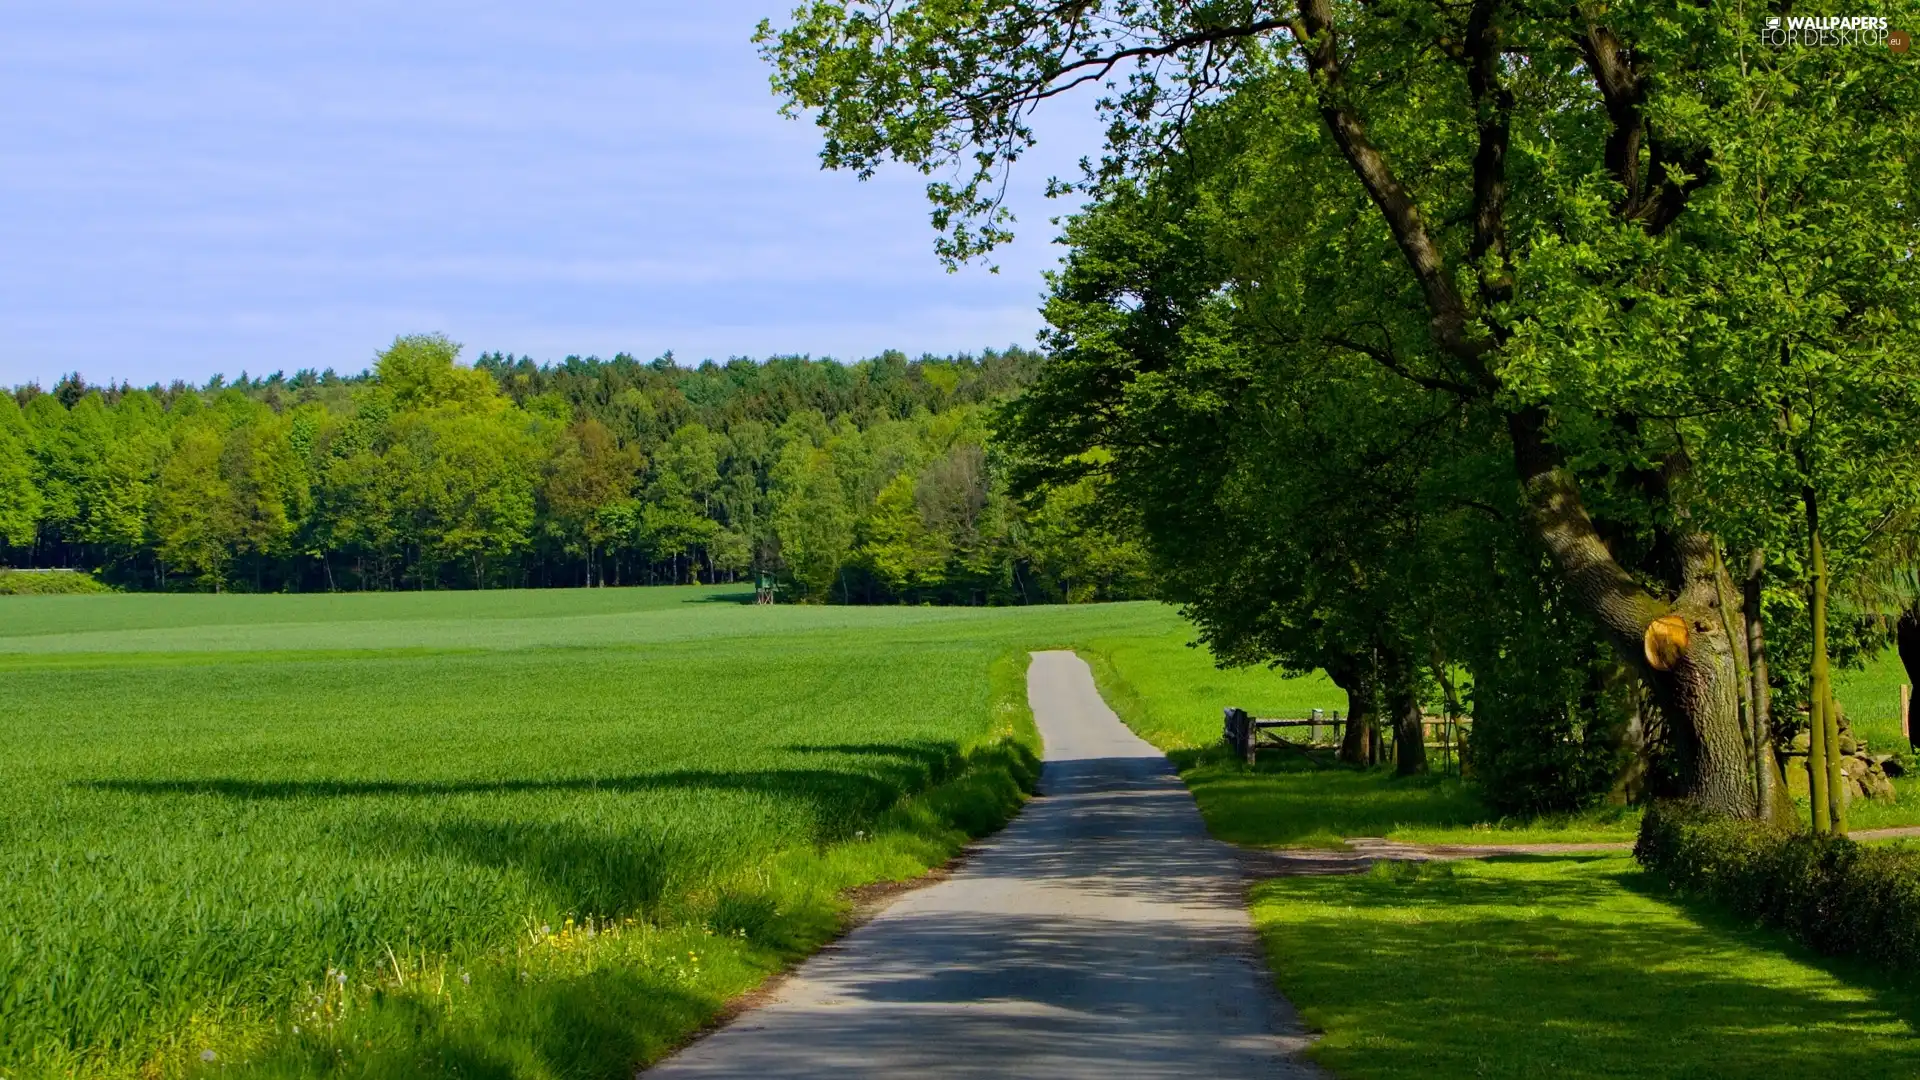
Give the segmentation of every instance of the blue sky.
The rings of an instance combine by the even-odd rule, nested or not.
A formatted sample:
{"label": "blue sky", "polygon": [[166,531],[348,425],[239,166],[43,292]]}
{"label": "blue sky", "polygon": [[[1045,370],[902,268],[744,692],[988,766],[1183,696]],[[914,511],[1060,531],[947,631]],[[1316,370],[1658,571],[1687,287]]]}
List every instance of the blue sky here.
{"label": "blue sky", "polygon": [[868,182],[818,169],[816,128],[779,117],[750,34],[760,17],[782,17],[792,0],[696,3],[190,3],[0,1],[0,385],[51,381],[75,369],[92,381],[150,382],[308,367],[358,370],[396,333],[443,331],[468,347],[558,359],[570,353],[698,358],[794,352],[854,358],[889,348],[936,353],[1033,342],[1043,270],[1058,258],[1048,218],[1070,208],[1040,195],[1045,179],[1098,147],[1088,101],[1064,103],[1042,128],[1047,142],[1018,172],[1012,195],[1021,234],[992,275],[977,266],[948,275],[933,256],[921,176],[897,167]]}

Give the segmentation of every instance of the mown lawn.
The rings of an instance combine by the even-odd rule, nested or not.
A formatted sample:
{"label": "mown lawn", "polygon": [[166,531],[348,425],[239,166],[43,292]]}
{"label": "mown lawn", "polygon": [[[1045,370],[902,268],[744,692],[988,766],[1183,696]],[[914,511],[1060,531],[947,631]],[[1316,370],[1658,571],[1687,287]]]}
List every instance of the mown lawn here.
{"label": "mown lawn", "polygon": [[1781,1077],[1912,1078],[1920,1066],[1920,985],[1806,954],[1770,931],[1753,929],[1708,910],[1680,906],[1659,892],[1628,856],[1507,857],[1484,863],[1382,865],[1361,876],[1272,879],[1253,890],[1252,914],[1279,982],[1311,1028],[1325,1033],[1312,1055],[1344,1080],[1576,1077],[1694,1078]]}
{"label": "mown lawn", "polygon": [[[1920,1074],[1920,982],[1810,955],[1780,935],[1671,898],[1624,853],[1522,857],[1446,864],[1383,865],[1362,876],[1268,878],[1251,891],[1251,913],[1279,986],[1321,1038],[1310,1054],[1343,1080],[1509,1077],[1912,1077]],[[1414,842],[1541,842],[1633,839],[1638,813],[1613,809],[1556,821],[1494,821],[1461,781],[1310,767],[1276,754],[1253,772],[1214,749],[1222,704],[1288,713],[1343,704],[1343,697],[1317,678],[1283,682],[1268,672],[1219,673],[1174,631],[1156,638],[1100,639],[1082,648],[1116,713],[1174,757],[1217,837],[1253,846],[1334,845],[1344,836],[1386,836]],[[1896,819],[1911,806],[1912,796],[1881,816]]]}
{"label": "mown lawn", "polygon": [[837,932],[847,887],[917,875],[1013,812],[1039,746],[1024,705],[1024,651],[1100,634],[1167,633],[1177,619],[1158,604],[1015,610],[758,608],[725,589],[347,595],[12,597],[0,604],[0,886],[0,1076],[103,1075],[626,1076],[682,1039],[730,998]]}

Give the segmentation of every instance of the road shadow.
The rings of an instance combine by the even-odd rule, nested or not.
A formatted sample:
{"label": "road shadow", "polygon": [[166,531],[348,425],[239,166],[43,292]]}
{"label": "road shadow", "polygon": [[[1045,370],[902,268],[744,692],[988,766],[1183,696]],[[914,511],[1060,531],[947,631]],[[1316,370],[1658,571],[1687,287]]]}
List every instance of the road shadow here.
{"label": "road shadow", "polygon": [[935,1075],[945,1078],[1032,1076],[1310,1076],[1318,1073],[1288,1057],[1298,1045],[1273,1036],[1291,1024],[1252,963],[1225,969],[1244,953],[1244,930],[1136,917],[917,909],[868,924],[809,965],[799,992],[646,1074],[658,1078],[773,1076],[800,1080]]}

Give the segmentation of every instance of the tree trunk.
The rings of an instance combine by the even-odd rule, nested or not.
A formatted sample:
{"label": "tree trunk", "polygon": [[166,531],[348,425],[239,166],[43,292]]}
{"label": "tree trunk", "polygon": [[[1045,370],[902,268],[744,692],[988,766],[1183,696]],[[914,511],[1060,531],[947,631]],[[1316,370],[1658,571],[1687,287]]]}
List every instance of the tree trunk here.
{"label": "tree trunk", "polygon": [[[1819,523],[1817,495],[1809,486],[1803,492],[1810,537],[1812,650],[1809,692],[1811,726],[1809,767],[1813,800],[1812,812],[1814,832],[1820,833],[1838,830],[1842,816],[1838,809],[1843,793],[1836,782],[1839,772],[1838,724],[1834,714],[1828,648],[1828,583],[1824,547]],[[1821,760],[1816,764],[1813,751],[1818,751]]]}
{"label": "tree trunk", "polygon": [[1647,733],[1652,726],[1649,722],[1648,710],[1653,707],[1645,688],[1632,668],[1623,664],[1616,669],[1613,679],[1625,682],[1631,703],[1631,709],[1617,728],[1606,733],[1610,745],[1620,752],[1623,764],[1608,795],[1608,802],[1615,805],[1628,805],[1640,802],[1646,794],[1648,770]]}
{"label": "tree trunk", "polygon": [[[1652,594],[1615,560],[1582,505],[1577,483],[1547,438],[1545,412],[1529,407],[1509,416],[1516,467],[1536,534],[1550,554],[1572,598],[1603,628],[1623,659],[1634,668],[1667,721],[1678,767],[1679,789],[1669,793],[1731,816],[1750,819],[1756,816],[1752,757],[1740,723],[1738,678],[1733,645],[1716,617],[1713,546],[1709,539],[1685,530],[1676,538],[1683,580],[1679,596],[1670,602]],[[1656,654],[1648,634],[1654,623],[1669,615],[1678,634],[1672,655]]]}
{"label": "tree trunk", "polygon": [[1345,657],[1328,664],[1327,670],[1332,681],[1346,693],[1348,698],[1348,717],[1338,757],[1344,762],[1363,767],[1371,763],[1373,735],[1375,685],[1370,657]]}
{"label": "tree trunk", "polygon": [[1425,773],[1428,767],[1424,735],[1424,726],[1418,684],[1417,668],[1395,653],[1386,653],[1384,657],[1384,690],[1395,731],[1394,751],[1396,775],[1407,776]]}
{"label": "tree trunk", "polygon": [[1756,549],[1749,557],[1748,571],[1743,587],[1743,612],[1747,642],[1750,712],[1760,814],[1764,818],[1783,825],[1791,824],[1796,814],[1774,748],[1774,729],[1771,718],[1771,702],[1764,635],[1763,590],[1765,567],[1764,551]]}
{"label": "tree trunk", "polygon": [[1812,810],[1815,832],[1845,832],[1844,792],[1838,736],[1838,720],[1833,698],[1828,650],[1828,602],[1829,586],[1823,541],[1819,525],[1816,494],[1808,487],[1803,493],[1809,525],[1813,595],[1812,602],[1812,668],[1810,682],[1811,720],[1821,733],[1817,741],[1810,741],[1821,750],[1823,760],[1817,769],[1809,756],[1810,774],[1820,781]]}
{"label": "tree trunk", "polygon": [[[1910,607],[1901,615],[1896,624],[1896,646],[1908,678],[1909,685],[1920,686],[1920,606]],[[1908,716],[1910,743],[1913,749],[1920,751],[1920,724],[1915,724]]]}

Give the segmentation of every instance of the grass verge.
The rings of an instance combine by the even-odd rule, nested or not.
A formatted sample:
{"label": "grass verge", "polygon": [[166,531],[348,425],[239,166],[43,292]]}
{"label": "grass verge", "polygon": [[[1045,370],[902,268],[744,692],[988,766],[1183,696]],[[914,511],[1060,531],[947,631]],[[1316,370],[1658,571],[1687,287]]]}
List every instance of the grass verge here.
{"label": "grass verge", "polygon": [[[1782,936],[1705,907],[1674,901],[1625,854],[1525,857],[1442,864],[1383,864],[1364,876],[1272,878],[1253,887],[1250,908],[1278,984],[1322,1037],[1312,1054],[1343,1080],[1479,1077],[1911,1077],[1920,1002],[1913,985],[1856,965],[1813,956]],[[1445,778],[1396,779],[1387,773],[1320,767],[1274,753],[1251,772],[1217,747],[1220,708],[1230,704],[1272,714],[1345,703],[1319,680],[1287,680],[1266,671],[1221,672],[1172,635],[1094,642],[1083,649],[1104,695],[1124,721],[1174,759],[1217,837],[1249,846],[1330,845],[1361,834],[1425,843],[1631,842],[1639,826],[1638,810],[1612,809],[1562,819],[1505,822],[1491,819],[1467,783]]]}

